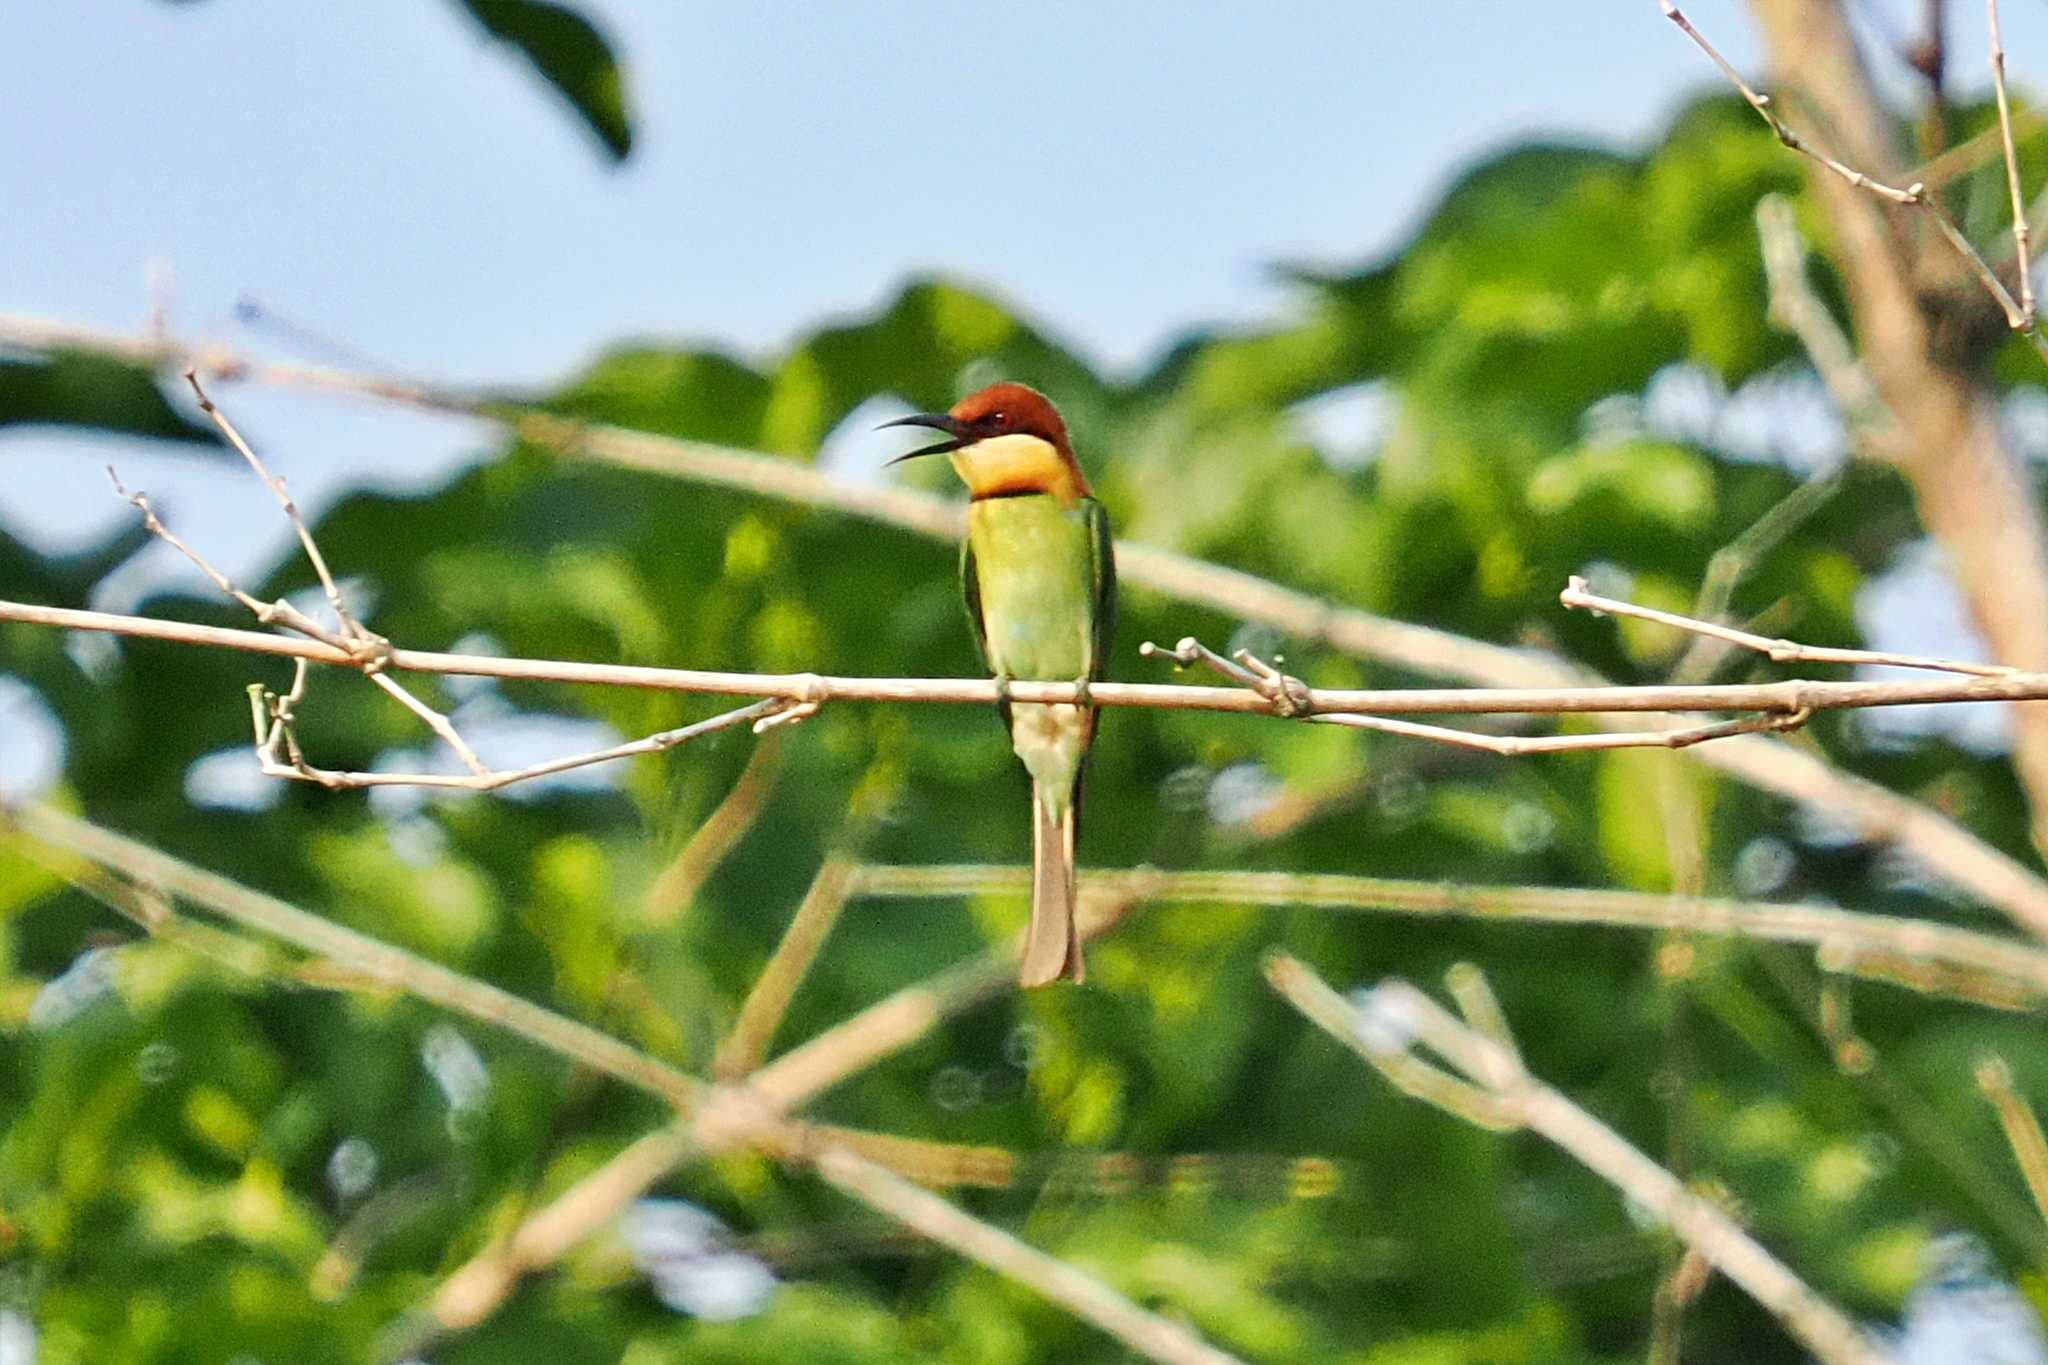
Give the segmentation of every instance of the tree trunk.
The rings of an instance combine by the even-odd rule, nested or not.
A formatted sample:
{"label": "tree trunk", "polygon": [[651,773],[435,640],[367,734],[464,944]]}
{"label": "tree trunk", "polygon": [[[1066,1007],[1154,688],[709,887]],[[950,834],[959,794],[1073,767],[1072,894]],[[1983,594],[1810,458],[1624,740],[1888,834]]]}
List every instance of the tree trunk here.
{"label": "tree trunk", "polygon": [[[2048,669],[2048,547],[2031,477],[2001,437],[1996,396],[1982,367],[1988,328],[2004,326],[1996,305],[1923,210],[1889,204],[1815,162],[1809,168],[1834,230],[1832,260],[1845,285],[1863,363],[1900,430],[1896,463],[1912,487],[1923,525],[1944,551],[1996,661],[2031,670]],[[1891,116],[1879,102],[1839,4],[1832,0],[1752,0],[1775,72],[1773,88],[1787,98],[1778,113],[1849,165],[1887,183],[1900,184],[1904,166]],[[2015,706],[2015,765],[2029,800],[2035,847],[2048,853],[2048,706]]]}

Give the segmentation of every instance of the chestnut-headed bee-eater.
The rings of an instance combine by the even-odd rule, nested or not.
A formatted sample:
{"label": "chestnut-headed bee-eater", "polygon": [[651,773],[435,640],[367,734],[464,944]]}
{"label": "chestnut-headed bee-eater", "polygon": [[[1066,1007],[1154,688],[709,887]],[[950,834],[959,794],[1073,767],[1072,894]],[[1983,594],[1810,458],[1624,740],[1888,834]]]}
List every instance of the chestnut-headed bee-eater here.
{"label": "chestnut-headed bee-eater", "polygon": [[[944,433],[947,439],[898,458],[946,453],[972,498],[959,569],[969,617],[987,666],[1003,691],[1011,680],[1090,682],[1104,676],[1117,598],[1112,538],[1104,508],[1092,497],[1059,413],[1043,395],[1021,384],[1001,383],[977,391],[945,413],[918,414],[885,425],[918,425]],[[1021,959],[1020,982],[1026,988],[1084,975],[1076,924],[1075,837],[1086,758],[1096,725],[1096,709],[1086,704],[1029,704],[1004,701],[1000,705],[1016,754],[1031,778],[1033,798],[1032,908]]]}

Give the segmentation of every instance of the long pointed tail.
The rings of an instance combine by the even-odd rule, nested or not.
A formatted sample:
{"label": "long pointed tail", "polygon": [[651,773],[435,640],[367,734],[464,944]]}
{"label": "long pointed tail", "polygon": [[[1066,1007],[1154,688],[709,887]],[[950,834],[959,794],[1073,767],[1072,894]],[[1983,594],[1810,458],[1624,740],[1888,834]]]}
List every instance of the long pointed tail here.
{"label": "long pointed tail", "polygon": [[1021,958],[1020,984],[1028,989],[1066,977],[1078,983],[1084,978],[1084,965],[1075,922],[1077,883],[1075,864],[1075,811],[1071,792],[1052,793],[1033,782],[1033,874],[1031,914]]}

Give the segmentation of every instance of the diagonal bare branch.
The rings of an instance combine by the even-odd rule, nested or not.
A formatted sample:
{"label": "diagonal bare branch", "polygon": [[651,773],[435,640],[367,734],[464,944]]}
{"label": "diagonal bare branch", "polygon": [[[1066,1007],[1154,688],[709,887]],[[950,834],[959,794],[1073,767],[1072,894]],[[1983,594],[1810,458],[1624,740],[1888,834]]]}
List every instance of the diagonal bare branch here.
{"label": "diagonal bare branch", "polygon": [[719,1047],[712,1068],[715,1079],[733,1082],[753,1072],[760,1064],[801,981],[809,971],[853,890],[855,865],[849,858],[835,853],[825,858],[775,951],[754,982],[728,1035]]}
{"label": "diagonal bare branch", "polygon": [[1663,14],[1689,38],[1706,55],[1770,128],[1772,132],[1786,148],[1810,158],[1839,176],[1851,185],[1902,206],[1919,205],[1923,200],[1924,186],[1917,182],[1904,188],[1888,185],[1838,160],[1805,140],[1778,117],[1772,98],[1752,88],[1733,66],[1670,0],[1658,0]]}
{"label": "diagonal bare branch", "polygon": [[43,805],[0,810],[0,828],[11,826],[44,845],[63,850],[247,928],[349,968],[366,979],[401,989],[430,1003],[512,1032],[538,1045],[654,1095],[684,1110],[694,1105],[703,1090],[701,1082],[604,1033],[469,976],[368,937],[99,826]]}
{"label": "diagonal bare branch", "polygon": [[[1413,1066],[1438,1071],[1447,1080],[1474,1087],[1490,1097],[1502,1116],[1548,1139],[1656,1217],[1779,1320],[1795,1338],[1827,1365],[1888,1365],[1885,1356],[1840,1309],[1823,1298],[1709,1200],[1687,1189],[1680,1180],[1570,1099],[1530,1075],[1513,1049],[1466,1025],[1407,982],[1393,979],[1372,989],[1364,1008],[1344,1000],[1301,961],[1278,953],[1267,961],[1267,975],[1274,988],[1303,1014],[1405,1089]],[[1447,1072],[1413,1055],[1417,1043],[1450,1064]]]}
{"label": "diagonal bare branch", "polygon": [[188,367],[183,375],[200,408],[273,495],[297,536],[344,634],[355,641],[374,642],[377,638],[354,618],[316,542],[288,491],[284,479],[272,473],[227,417],[217,408],[200,383],[196,368]]}
{"label": "diagonal bare branch", "polygon": [[1814,289],[1807,271],[1807,246],[1796,224],[1792,207],[1781,195],[1764,195],[1756,209],[1760,248],[1769,290],[1768,313],[1773,322],[1798,337],[1830,397],[1852,429],[1876,444],[1877,452],[1890,461],[1899,458],[1897,424],[1836,318]]}
{"label": "diagonal bare branch", "polygon": [[1977,1063],[1975,1074],[1979,1087],[1998,1113],[1999,1119],[2036,1209],[2044,1220],[2048,1220],[2048,1139],[2034,1110],[2017,1090],[2010,1065],[1998,1054],[1985,1054]]}
{"label": "diagonal bare branch", "polygon": [[690,836],[672,860],[655,876],[643,898],[642,919],[650,928],[672,922],[691,904],[705,879],[720,864],[760,818],[779,779],[781,764],[780,736],[772,732],[755,746],[734,786]]}
{"label": "diagonal bare branch", "polygon": [[1958,673],[1988,677],[2008,676],[2021,671],[2001,665],[1866,650],[1810,646],[1786,639],[1774,639],[1713,622],[1704,621],[1589,593],[1585,579],[1573,575],[1559,598],[1565,607],[1648,621],[1732,644],[1762,654],[1775,662],[1886,666]]}

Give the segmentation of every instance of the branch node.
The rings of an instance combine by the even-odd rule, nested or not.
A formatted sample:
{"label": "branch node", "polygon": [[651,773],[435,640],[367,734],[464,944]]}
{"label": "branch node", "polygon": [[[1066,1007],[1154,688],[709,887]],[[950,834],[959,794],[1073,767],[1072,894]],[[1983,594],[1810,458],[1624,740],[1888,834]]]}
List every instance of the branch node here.
{"label": "branch node", "polygon": [[1768,716],[1768,728],[1776,732],[1790,732],[1804,727],[1811,719],[1814,714],[1814,708],[1810,705],[1802,703],[1789,712]]}
{"label": "branch node", "polygon": [[1284,719],[1295,719],[1313,714],[1313,697],[1306,684],[1256,656],[1247,649],[1240,649],[1233,654],[1237,661],[1255,677],[1250,686],[1271,702],[1274,714]]}
{"label": "branch node", "polygon": [[184,370],[182,376],[190,387],[202,412],[210,417],[216,414],[215,405],[202,387],[197,376],[197,367],[189,364]]}
{"label": "branch node", "polygon": [[830,699],[829,687],[821,676],[809,673],[800,676],[800,695],[793,699],[786,699],[776,708],[753,722],[752,731],[759,736],[777,728],[799,724],[817,713],[824,702]]}
{"label": "branch node", "polygon": [[1164,657],[1173,662],[1176,667],[1186,667],[1200,661],[1202,648],[1199,642],[1192,636],[1184,637],[1170,650],[1149,640],[1142,642],[1138,648],[1142,658]]}
{"label": "branch node", "polygon": [[373,677],[384,672],[392,662],[394,651],[391,642],[386,638],[358,625],[348,639],[348,650],[355,665],[367,677]]}

